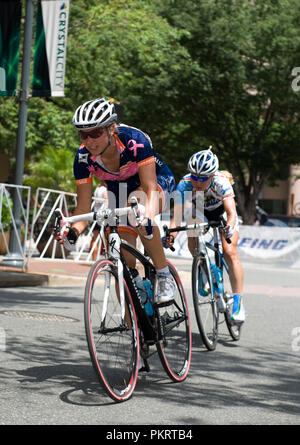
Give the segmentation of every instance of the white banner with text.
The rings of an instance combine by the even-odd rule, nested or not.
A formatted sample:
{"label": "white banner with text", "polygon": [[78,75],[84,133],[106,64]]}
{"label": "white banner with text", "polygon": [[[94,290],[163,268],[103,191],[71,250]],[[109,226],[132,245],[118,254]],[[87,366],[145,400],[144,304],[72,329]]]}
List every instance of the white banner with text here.
{"label": "white banner with text", "polygon": [[[238,253],[241,260],[259,263],[264,263],[277,264],[283,263],[288,264],[292,267],[300,267],[300,228],[290,228],[262,226],[254,226],[240,225],[240,234],[238,244]],[[174,244],[175,252],[168,251],[168,255],[186,258],[192,258],[188,249],[186,232],[180,232],[177,237]],[[209,232],[206,236],[206,241],[211,242],[212,237]]]}

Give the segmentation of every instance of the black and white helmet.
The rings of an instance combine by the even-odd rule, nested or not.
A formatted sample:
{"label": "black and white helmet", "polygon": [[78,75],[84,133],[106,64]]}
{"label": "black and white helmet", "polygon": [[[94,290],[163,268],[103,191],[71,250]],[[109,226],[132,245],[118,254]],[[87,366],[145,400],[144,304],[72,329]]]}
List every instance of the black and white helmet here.
{"label": "black and white helmet", "polygon": [[99,98],[86,102],[77,108],[73,117],[73,124],[78,130],[83,129],[87,129],[99,127],[106,127],[117,121],[117,113],[116,115],[114,104],[107,100],[103,98]]}
{"label": "black and white helmet", "polygon": [[212,146],[210,146],[209,149],[200,151],[192,155],[188,163],[188,170],[193,174],[204,176],[210,176],[214,174],[218,170],[219,166],[219,162],[217,156],[213,154],[211,150]]}

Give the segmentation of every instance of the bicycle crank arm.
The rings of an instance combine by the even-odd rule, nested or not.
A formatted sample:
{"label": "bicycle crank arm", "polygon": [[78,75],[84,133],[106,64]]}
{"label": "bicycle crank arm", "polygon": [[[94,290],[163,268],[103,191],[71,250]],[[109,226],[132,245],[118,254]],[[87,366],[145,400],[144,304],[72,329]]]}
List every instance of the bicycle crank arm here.
{"label": "bicycle crank arm", "polygon": [[103,327],[98,330],[98,334],[104,334],[104,335],[115,332],[123,332],[128,330],[128,327],[123,325],[118,326],[120,327],[112,328],[107,328]]}

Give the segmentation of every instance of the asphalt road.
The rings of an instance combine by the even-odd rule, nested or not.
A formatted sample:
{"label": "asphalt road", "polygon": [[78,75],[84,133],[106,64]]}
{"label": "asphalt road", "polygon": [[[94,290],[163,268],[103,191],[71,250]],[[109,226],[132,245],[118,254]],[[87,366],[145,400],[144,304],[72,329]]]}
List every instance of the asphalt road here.
{"label": "asphalt road", "polygon": [[[248,316],[239,342],[231,341],[223,322],[220,326],[220,340],[215,352],[207,352],[201,344],[192,307],[191,291],[187,273],[182,274],[190,305],[193,336],[192,362],[189,377],[181,384],[173,384],[166,375],[158,359],[151,360],[151,373],[140,375],[135,392],[131,400],[122,404],[115,404],[102,392],[95,378],[86,344],[83,320],[83,287],[44,287],[4,288],[0,290],[0,425],[107,425],[116,430],[118,425],[161,425],[171,425],[175,428],[202,425],[249,425],[300,424],[300,398],[300,271],[249,265],[245,265],[245,304]],[[190,265],[186,261],[180,269],[188,271]]]}

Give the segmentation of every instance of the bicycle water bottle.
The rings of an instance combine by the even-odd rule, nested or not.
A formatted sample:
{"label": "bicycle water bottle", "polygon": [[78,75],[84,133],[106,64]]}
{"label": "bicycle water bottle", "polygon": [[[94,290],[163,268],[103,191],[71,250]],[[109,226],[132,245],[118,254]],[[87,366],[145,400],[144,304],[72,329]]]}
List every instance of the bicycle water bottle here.
{"label": "bicycle water bottle", "polygon": [[219,311],[223,313],[226,309],[226,304],[223,298],[223,294],[224,288],[222,273],[215,263],[214,262],[211,266],[215,291],[216,297],[218,303]]}
{"label": "bicycle water bottle", "polygon": [[144,288],[146,289],[147,293],[147,300],[145,304],[144,305],[145,310],[148,316],[152,316],[154,312],[152,303],[153,299],[152,289],[151,287],[151,283],[149,279],[144,278],[143,283],[144,281]]}
{"label": "bicycle water bottle", "polygon": [[[152,316],[153,314],[153,308],[151,302],[152,293],[150,280],[142,279],[136,269],[131,269],[132,274],[139,293],[141,302],[147,314],[147,315]],[[151,296],[150,294],[151,291]]]}

